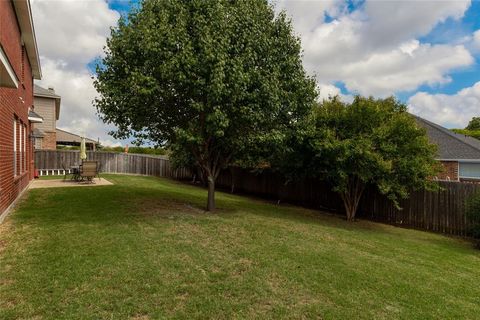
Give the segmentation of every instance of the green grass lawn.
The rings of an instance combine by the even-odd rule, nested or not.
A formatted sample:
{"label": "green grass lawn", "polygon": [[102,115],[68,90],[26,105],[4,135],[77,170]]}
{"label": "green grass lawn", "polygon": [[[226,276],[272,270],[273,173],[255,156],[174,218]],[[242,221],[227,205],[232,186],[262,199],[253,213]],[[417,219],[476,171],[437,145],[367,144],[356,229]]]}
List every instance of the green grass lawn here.
{"label": "green grass lawn", "polygon": [[206,214],[202,209],[206,199],[206,190],[166,180],[146,177],[111,175],[106,177],[116,185],[94,187],[42,189],[31,190],[19,206],[0,227],[0,319],[148,319],[171,318],[183,319],[306,318],[343,319],[478,319],[480,315],[480,254],[468,242],[444,236],[367,222],[348,223],[337,217],[292,206],[281,206],[248,198],[217,192],[218,213]]}

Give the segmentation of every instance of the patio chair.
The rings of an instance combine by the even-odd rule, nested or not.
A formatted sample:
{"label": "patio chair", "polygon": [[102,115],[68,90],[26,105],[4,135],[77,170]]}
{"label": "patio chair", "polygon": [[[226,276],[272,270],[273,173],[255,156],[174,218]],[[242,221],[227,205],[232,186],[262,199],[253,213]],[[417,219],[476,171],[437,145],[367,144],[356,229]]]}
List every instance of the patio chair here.
{"label": "patio chair", "polygon": [[72,175],[71,179],[73,179],[73,174],[69,172],[69,171],[66,167],[65,163],[63,161],[61,165],[64,172],[64,175],[63,180],[65,181],[67,179],[68,175]]}
{"label": "patio chair", "polygon": [[83,180],[85,179],[90,182],[93,182],[93,178],[98,175],[97,168],[97,161],[83,161],[82,165],[80,168],[80,176]]}

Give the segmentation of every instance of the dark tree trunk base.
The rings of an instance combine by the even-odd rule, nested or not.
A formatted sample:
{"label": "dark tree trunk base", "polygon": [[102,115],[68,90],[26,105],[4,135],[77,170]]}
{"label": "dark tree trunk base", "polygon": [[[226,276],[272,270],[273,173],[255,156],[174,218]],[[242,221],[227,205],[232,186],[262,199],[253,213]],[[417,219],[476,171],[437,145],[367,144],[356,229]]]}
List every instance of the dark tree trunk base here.
{"label": "dark tree trunk base", "polygon": [[215,210],[215,181],[214,177],[210,176],[208,178],[208,194],[207,207],[207,211],[209,211],[210,212]]}

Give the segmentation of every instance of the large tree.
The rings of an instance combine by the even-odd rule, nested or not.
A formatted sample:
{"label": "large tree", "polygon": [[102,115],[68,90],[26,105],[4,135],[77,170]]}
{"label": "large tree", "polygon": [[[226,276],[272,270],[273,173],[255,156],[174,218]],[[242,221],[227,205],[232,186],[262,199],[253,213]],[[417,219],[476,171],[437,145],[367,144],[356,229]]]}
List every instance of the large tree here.
{"label": "large tree", "polygon": [[473,117],[469,122],[466,128],[464,129],[468,130],[471,130],[480,131],[480,117]]}
{"label": "large tree", "polygon": [[323,101],[316,110],[313,128],[305,134],[297,149],[302,151],[293,153],[296,158],[300,157],[301,168],[293,168],[292,172],[298,170],[310,176],[316,176],[329,182],[342,199],[348,220],[353,220],[363,193],[367,186],[375,187],[398,205],[398,200],[407,197],[410,191],[422,188],[432,189],[437,186],[431,179],[439,172],[439,163],[435,160],[436,146],[429,143],[425,130],[418,127],[413,117],[407,111],[406,106],[400,103],[393,98],[381,99],[366,98],[357,96],[352,103],[344,103],[337,97]]}
{"label": "large tree", "polygon": [[201,167],[208,180],[208,194],[207,211],[215,208],[214,196],[215,182],[221,169],[238,160],[251,163],[258,157],[267,153],[270,146],[279,146],[283,141],[286,131],[295,129],[309,112],[316,95],[314,81],[307,76],[302,65],[300,40],[294,35],[291,23],[283,12],[277,15],[267,0],[234,1],[230,0],[146,0],[125,18],[120,19],[117,27],[113,28],[105,50],[105,56],[98,65],[95,86],[100,95],[95,102],[98,112],[105,122],[116,125],[117,130],[111,133],[116,138],[134,137],[138,141],[149,140],[159,145],[168,145],[181,159],[194,159],[195,165]]}

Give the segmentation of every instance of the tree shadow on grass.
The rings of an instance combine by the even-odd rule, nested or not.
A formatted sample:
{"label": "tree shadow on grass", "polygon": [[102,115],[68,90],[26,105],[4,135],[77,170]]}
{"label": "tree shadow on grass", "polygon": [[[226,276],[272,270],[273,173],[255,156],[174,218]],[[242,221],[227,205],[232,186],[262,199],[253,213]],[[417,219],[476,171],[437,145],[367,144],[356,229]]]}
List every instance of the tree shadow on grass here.
{"label": "tree shadow on grass", "polygon": [[[151,177],[124,177],[118,176],[111,180],[118,180],[114,186],[96,187],[89,188],[41,189],[31,190],[25,199],[21,201],[15,213],[11,216],[14,220],[29,224],[42,225],[81,223],[86,224],[126,224],[144,219],[166,218],[183,216],[196,217],[218,216],[224,219],[234,219],[244,215],[251,215],[263,218],[276,219],[297,224],[307,225],[311,227],[316,225],[350,232],[354,231],[366,233],[376,232],[391,236],[410,234],[405,229],[368,221],[348,222],[341,216],[322,211],[303,208],[285,203],[277,204],[273,201],[249,195],[239,195],[216,191],[218,209],[212,214],[204,210],[207,197],[206,189],[181,182]],[[428,233],[424,237],[440,244],[451,239]],[[416,234],[412,231],[411,236],[422,238],[421,234]]]}

